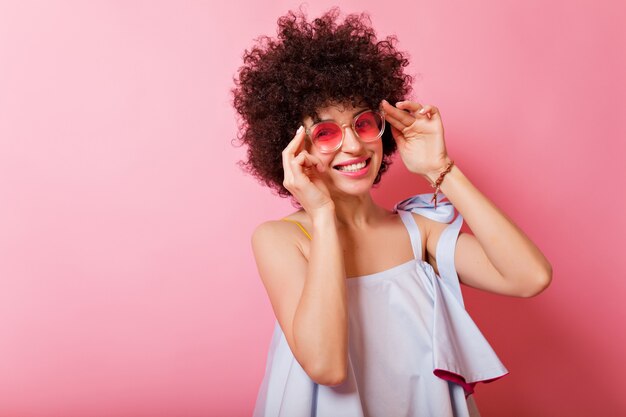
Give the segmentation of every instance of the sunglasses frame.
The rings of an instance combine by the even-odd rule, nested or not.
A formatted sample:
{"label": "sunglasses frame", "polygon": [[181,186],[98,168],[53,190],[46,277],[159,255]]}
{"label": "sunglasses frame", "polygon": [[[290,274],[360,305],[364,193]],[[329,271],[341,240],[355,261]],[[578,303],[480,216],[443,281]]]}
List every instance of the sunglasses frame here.
{"label": "sunglasses frame", "polygon": [[[305,130],[306,136],[313,145],[322,153],[332,153],[338,150],[343,144],[345,137],[345,128],[350,125],[344,124],[340,124],[334,120],[325,120],[314,124]],[[365,109],[354,116],[351,123],[351,127],[357,138],[367,143],[373,142],[380,138],[383,134],[386,126],[385,115],[384,110]],[[324,150],[315,143],[311,137],[311,133],[315,127],[324,123],[332,123],[338,126],[341,130],[342,136],[337,146],[329,150]],[[382,123],[379,134],[374,138],[369,140],[365,140],[357,133],[355,125],[358,118],[369,111],[379,115],[381,117]]]}

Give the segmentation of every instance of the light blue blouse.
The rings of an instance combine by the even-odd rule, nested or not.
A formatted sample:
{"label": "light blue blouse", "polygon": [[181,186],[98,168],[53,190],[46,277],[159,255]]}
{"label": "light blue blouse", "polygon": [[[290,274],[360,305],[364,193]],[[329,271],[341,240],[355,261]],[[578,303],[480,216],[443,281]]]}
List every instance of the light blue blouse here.
{"label": "light blue blouse", "polygon": [[[439,193],[437,209],[430,202],[431,194],[420,194],[401,201],[393,208],[400,216],[409,233],[415,259],[384,271],[347,280],[349,307],[349,349],[348,378],[340,385],[332,387],[316,384],[304,371],[293,355],[277,320],[268,352],[265,374],[259,390],[253,417],[473,417],[480,416],[472,395],[477,382],[490,382],[509,373],[465,309],[459,281],[454,264],[454,253],[457,239],[463,220],[459,213],[454,221],[455,208]],[[419,228],[410,212],[414,212],[436,221],[450,223],[441,235],[436,251],[439,276],[430,265],[421,259],[421,241]]]}

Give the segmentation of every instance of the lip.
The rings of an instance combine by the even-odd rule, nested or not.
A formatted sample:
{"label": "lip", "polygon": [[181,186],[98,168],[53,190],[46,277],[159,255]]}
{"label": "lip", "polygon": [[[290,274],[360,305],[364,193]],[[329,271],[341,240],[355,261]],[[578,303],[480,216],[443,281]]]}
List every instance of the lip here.
{"label": "lip", "polygon": [[[365,161],[369,160],[366,165],[366,166],[359,170],[354,172],[349,172],[343,171],[336,169],[337,172],[342,175],[353,178],[359,178],[367,176],[369,173],[370,168],[372,164],[370,158],[366,158]],[[362,161],[363,159],[362,158],[358,161]]]}
{"label": "lip", "polygon": [[347,161],[342,162],[333,166],[334,167],[349,165],[362,162],[370,158],[368,156],[364,156],[364,157],[352,159]]}

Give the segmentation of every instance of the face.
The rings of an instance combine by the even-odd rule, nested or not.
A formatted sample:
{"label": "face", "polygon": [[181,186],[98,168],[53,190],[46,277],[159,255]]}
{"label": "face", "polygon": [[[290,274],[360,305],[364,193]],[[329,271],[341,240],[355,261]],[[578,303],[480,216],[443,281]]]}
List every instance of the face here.
{"label": "face", "polygon": [[317,113],[320,120],[314,120],[309,117],[303,120],[303,124],[306,130],[319,121],[332,120],[343,126],[344,132],[343,142],[339,148],[331,153],[323,153],[317,146],[313,145],[309,137],[305,141],[306,150],[311,154],[320,159],[327,169],[321,173],[317,173],[323,180],[333,195],[360,195],[369,192],[372,186],[382,162],[383,152],[382,138],[379,138],[371,142],[365,142],[358,137],[352,128],[352,123],[355,117],[368,107],[353,107],[349,104],[337,104],[318,109]]}

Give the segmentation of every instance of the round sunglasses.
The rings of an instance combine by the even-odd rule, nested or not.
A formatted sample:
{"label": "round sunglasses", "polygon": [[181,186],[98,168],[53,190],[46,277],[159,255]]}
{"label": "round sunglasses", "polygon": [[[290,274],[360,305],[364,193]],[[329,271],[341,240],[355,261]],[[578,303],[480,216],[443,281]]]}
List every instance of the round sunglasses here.
{"label": "round sunglasses", "polygon": [[[333,120],[325,120],[317,123],[306,129],[307,136],[316,147],[323,153],[332,153],[339,149],[342,145],[345,135],[345,127],[349,126],[346,124],[341,125],[337,122]],[[380,111],[367,109],[356,114],[352,121],[351,126],[357,137],[364,142],[373,142],[382,136],[385,128],[384,112]]]}

